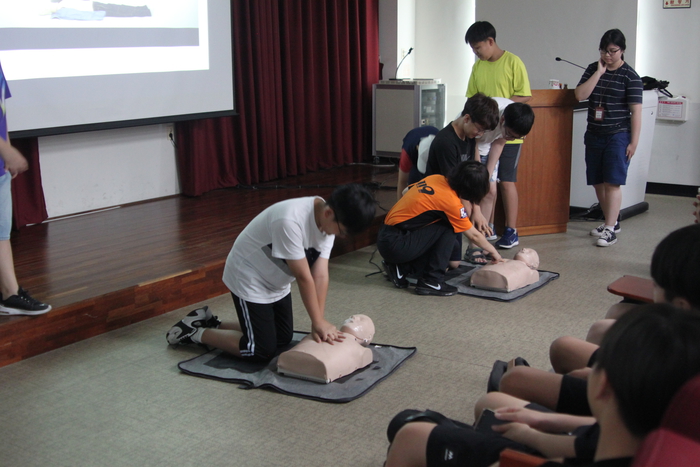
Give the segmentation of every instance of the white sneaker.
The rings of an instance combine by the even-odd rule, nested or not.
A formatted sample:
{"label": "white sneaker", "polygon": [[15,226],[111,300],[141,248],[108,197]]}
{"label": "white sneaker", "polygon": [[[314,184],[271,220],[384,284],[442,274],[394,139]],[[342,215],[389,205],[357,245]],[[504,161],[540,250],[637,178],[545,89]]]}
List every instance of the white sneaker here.
{"label": "white sneaker", "polygon": [[606,247],[614,244],[618,241],[616,235],[614,231],[605,228],[601,235],[597,240],[596,245],[600,247]]}
{"label": "white sneaker", "polygon": [[[605,229],[605,222],[594,229],[590,230],[590,235],[594,237],[601,237],[602,234]],[[617,221],[614,227],[614,233],[618,233],[621,231],[621,227],[619,221]]]}

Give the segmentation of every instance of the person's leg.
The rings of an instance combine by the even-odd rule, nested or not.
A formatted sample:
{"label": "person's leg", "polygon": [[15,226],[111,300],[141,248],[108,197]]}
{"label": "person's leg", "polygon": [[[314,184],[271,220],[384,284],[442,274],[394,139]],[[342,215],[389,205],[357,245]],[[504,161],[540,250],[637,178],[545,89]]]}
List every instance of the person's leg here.
{"label": "person's leg", "polygon": [[16,278],[12,250],[10,240],[10,235],[12,224],[12,205],[11,182],[11,174],[7,171],[4,175],[0,176],[0,292],[2,295],[1,299],[5,299],[18,293],[19,286]]}
{"label": "person's leg", "polygon": [[517,230],[517,222],[519,203],[519,199],[516,184],[512,182],[501,181],[500,185],[506,220],[506,226]]}
{"label": "person's leg", "polygon": [[397,433],[389,448],[385,465],[387,467],[422,467],[427,465],[427,445],[430,434],[437,425],[430,422],[412,422],[403,426]]}
{"label": "person's leg", "polygon": [[603,211],[606,226],[615,226],[619,215],[622,201],[622,197],[621,186],[608,183],[604,183],[604,189],[605,193],[604,198],[605,203],[600,205]]}
{"label": "person's leg", "polygon": [[6,298],[16,294],[19,288],[15,273],[12,250],[10,241],[8,240],[0,240],[0,290],[2,294],[2,298]]}
{"label": "person's leg", "polygon": [[517,171],[522,144],[506,144],[503,150],[499,163],[499,170],[498,175],[501,197],[503,204],[505,215],[505,224],[506,228],[501,238],[496,242],[496,246],[503,248],[511,248],[519,244],[519,240],[517,232],[517,223],[519,204],[519,199],[516,185],[517,179]]}
{"label": "person's leg", "polygon": [[496,391],[487,393],[480,397],[474,407],[474,421],[478,420],[484,409],[488,408],[494,410],[503,407],[523,407],[528,406],[529,402],[519,398],[512,396],[508,394]]}
{"label": "person's leg", "polygon": [[500,392],[505,393],[520,399],[536,403],[555,411],[558,402],[562,379],[562,375],[526,366],[515,366],[506,372],[500,382]]}
{"label": "person's leg", "polygon": [[572,371],[586,367],[593,353],[598,349],[598,345],[570,336],[563,336],[555,340],[550,346],[550,361],[556,373],[562,374],[566,374]]}
{"label": "person's leg", "polygon": [[618,319],[625,313],[633,310],[639,307],[641,302],[624,301],[624,300],[612,306],[608,310],[605,315],[605,319]]}
{"label": "person's leg", "polygon": [[615,319],[604,319],[595,322],[589,329],[586,338],[586,342],[599,346],[600,345],[605,334],[615,322]]}

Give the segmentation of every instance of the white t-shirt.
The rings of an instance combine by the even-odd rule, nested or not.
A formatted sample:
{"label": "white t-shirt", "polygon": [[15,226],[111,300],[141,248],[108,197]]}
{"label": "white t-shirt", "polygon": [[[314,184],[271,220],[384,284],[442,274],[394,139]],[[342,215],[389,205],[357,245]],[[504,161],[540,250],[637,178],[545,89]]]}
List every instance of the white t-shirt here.
{"label": "white t-shirt", "polygon": [[291,284],[295,279],[284,260],[297,260],[309,256],[313,258],[320,257],[329,259],[335,236],[322,233],[317,226],[314,215],[314,201],[317,197],[303,197],[283,201],[270,206],[252,220],[236,239],[226,261],[223,277],[224,284],[236,295],[244,300],[259,303],[272,303],[281,299],[289,293]]}
{"label": "white t-shirt", "polygon": [[481,137],[477,138],[477,144],[480,157],[481,156],[485,156],[489,153],[492,142],[502,137],[503,135],[503,127],[504,125],[502,119],[505,108],[514,102],[510,99],[499,97],[492,97],[498,103],[499,111],[499,123],[494,130],[486,131]]}

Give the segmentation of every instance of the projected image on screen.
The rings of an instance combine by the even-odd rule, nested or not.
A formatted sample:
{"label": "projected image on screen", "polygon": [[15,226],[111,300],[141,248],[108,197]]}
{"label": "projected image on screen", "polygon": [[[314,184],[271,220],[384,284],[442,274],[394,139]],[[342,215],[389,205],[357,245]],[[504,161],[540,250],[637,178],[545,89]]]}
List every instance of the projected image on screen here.
{"label": "projected image on screen", "polygon": [[230,0],[0,0],[0,60],[13,97],[8,100],[10,132],[20,136],[56,134],[158,122],[169,122],[192,117],[227,115],[234,113],[231,19]]}
{"label": "projected image on screen", "polygon": [[[0,57],[8,70],[9,80],[114,74],[206,69],[208,65],[207,34],[207,2],[203,0],[120,0],[100,2],[89,0],[0,0],[0,30],[4,39],[0,43]],[[28,57],[36,66],[26,66]],[[21,58],[23,66],[13,66]],[[175,59],[185,63],[172,64]]]}

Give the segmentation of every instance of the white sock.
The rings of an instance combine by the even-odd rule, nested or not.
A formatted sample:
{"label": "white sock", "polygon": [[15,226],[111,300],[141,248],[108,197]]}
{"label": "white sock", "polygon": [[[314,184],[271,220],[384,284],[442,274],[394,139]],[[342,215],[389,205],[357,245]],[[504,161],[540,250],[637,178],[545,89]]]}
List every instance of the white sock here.
{"label": "white sock", "polygon": [[614,231],[615,225],[609,226],[610,225],[605,225],[605,229],[609,230]]}
{"label": "white sock", "polygon": [[200,327],[201,328],[197,328],[197,331],[191,336],[191,340],[197,344],[201,344],[202,342],[201,343],[202,334],[205,329]]}

